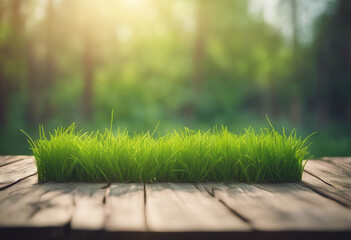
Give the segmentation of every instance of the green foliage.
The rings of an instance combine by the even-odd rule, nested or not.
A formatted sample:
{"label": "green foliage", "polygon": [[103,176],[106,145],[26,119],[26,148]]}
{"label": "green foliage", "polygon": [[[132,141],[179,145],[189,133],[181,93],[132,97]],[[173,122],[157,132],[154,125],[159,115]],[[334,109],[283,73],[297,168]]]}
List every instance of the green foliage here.
{"label": "green foliage", "polygon": [[[189,126],[194,129],[208,129],[215,125],[226,125],[231,132],[249,125],[260,127],[264,126],[264,113],[268,113],[275,124],[307,131],[318,131],[312,149],[316,156],[351,156],[351,129],[350,125],[351,83],[349,56],[351,0],[290,1],[278,0],[275,8],[269,5],[260,10],[260,5],[270,1],[256,0],[174,0],[170,1],[144,0],[131,1],[89,0],[76,1],[68,0],[32,0],[28,1],[0,0],[0,155],[15,154],[31,154],[25,145],[26,139],[17,129],[21,128],[36,138],[38,123],[45,124],[46,129],[52,130],[58,126],[66,126],[73,122],[87,130],[103,129],[109,121],[107,113],[113,108],[118,109],[119,126],[139,133],[153,127],[158,120],[162,122],[161,133],[182,126]],[[298,2],[297,37],[296,47],[293,41],[292,2]],[[315,20],[314,27],[304,25],[308,18]],[[275,12],[277,18],[272,22],[266,17]],[[85,107],[91,110],[91,114],[84,114]]]}
{"label": "green foliage", "polygon": [[39,140],[33,140],[27,135],[36,161],[39,181],[51,180],[60,181],[77,181],[100,182],[110,181],[129,182],[159,182],[163,181],[182,182],[225,181],[256,182],[292,182],[300,181],[305,163],[303,160],[310,157],[306,140],[297,137],[296,131],[292,131],[290,135],[280,134],[273,129],[261,129],[258,134],[251,128],[247,129],[243,135],[237,135],[228,131],[226,127],[214,128],[205,132],[191,130],[184,128],[178,131],[169,132],[163,136],[155,137],[156,131],[150,133],[129,135],[127,131],[120,131],[115,135],[111,132],[112,127],[102,132],[83,132],[75,130],[77,125],[73,124],[67,128],[60,127],[47,136],[42,125],[39,130]]}

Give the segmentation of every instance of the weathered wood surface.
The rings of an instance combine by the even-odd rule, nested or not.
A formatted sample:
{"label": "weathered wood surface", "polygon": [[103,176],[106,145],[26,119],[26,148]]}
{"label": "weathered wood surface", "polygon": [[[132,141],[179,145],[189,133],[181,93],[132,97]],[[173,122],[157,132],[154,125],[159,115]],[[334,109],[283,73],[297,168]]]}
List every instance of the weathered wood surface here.
{"label": "weathered wood surface", "polygon": [[72,193],[74,205],[75,207],[72,213],[70,224],[71,229],[92,230],[99,230],[103,229],[105,221],[105,209],[103,204],[102,204],[105,198],[106,189],[108,186],[107,184],[95,183],[82,183],[78,185],[77,184]]}
{"label": "weathered wood surface", "polygon": [[24,179],[25,178],[30,176],[36,174],[37,171],[34,162],[34,158],[29,156],[25,157],[20,156],[18,157],[14,157],[13,159],[6,157],[0,159],[0,163],[2,164],[0,167],[0,190],[4,189]]}
{"label": "weathered wood surface", "polygon": [[125,183],[117,183],[111,185],[109,189],[106,200],[106,216],[105,229],[109,231],[146,231],[145,214],[144,207],[144,184],[136,183],[138,184],[133,183],[129,184]]}
{"label": "weathered wood surface", "polygon": [[325,161],[319,160],[309,161],[306,166],[305,169],[306,174],[303,175],[303,183],[318,193],[335,200],[351,208],[351,171],[347,170],[351,167],[351,161],[348,161],[348,159],[343,160],[339,158],[334,161]]}
{"label": "weathered wood surface", "polygon": [[351,228],[351,210],[346,208],[335,202],[317,194],[311,190],[298,184],[290,183],[285,184],[256,184],[252,185],[246,184],[208,184],[207,188],[212,188],[213,195],[222,201],[235,212],[250,222],[255,229],[264,231],[285,230],[346,230]]}
{"label": "weathered wood surface", "polygon": [[28,232],[37,238],[65,239],[69,238],[74,239],[84,238],[97,239],[103,238],[108,239],[120,238],[135,239],[211,239],[215,238],[238,239],[256,238],[277,239],[312,238],[351,239],[351,158],[325,158],[321,160],[312,160],[307,163],[302,183],[266,184],[223,183],[200,183],[196,184],[186,183],[156,183],[152,184],[132,183],[58,183],[54,182],[38,183],[33,157],[27,156],[0,156],[0,239],[24,238]]}
{"label": "weathered wood surface", "polygon": [[22,160],[26,158],[33,158],[29,156],[22,155],[14,156],[8,155],[6,156],[0,156],[0,167],[16,162]]}
{"label": "weathered wood surface", "polygon": [[250,226],[239,218],[231,213],[231,211],[205,191],[201,191],[193,184],[160,183],[158,184],[146,184],[146,218],[149,229],[153,231],[245,231],[252,230]]}

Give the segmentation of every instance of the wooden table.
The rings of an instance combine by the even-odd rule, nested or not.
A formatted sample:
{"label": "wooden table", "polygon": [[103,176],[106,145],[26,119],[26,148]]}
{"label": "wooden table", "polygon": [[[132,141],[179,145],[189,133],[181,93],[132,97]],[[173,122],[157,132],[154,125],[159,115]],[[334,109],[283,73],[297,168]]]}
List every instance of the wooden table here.
{"label": "wooden table", "polygon": [[21,239],[30,237],[32,239],[205,239],[351,239],[351,158],[324,158],[320,160],[312,160],[307,163],[302,183],[266,184],[223,183],[201,183],[197,184],[187,183],[156,183],[152,184],[134,183],[58,183],[54,182],[38,183],[33,156],[0,156],[0,239]]}

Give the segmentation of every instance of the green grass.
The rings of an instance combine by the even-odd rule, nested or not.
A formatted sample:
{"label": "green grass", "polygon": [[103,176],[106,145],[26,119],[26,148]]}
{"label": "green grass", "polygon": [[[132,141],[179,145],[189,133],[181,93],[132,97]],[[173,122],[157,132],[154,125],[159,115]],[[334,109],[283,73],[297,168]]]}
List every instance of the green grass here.
{"label": "green grass", "polygon": [[161,182],[165,181],[180,182],[223,181],[256,182],[295,182],[301,180],[305,160],[310,158],[306,144],[306,139],[298,138],[295,130],[288,135],[280,134],[272,128],[268,129],[260,129],[258,134],[251,128],[247,129],[244,135],[237,135],[229,131],[224,127],[219,129],[215,128],[206,132],[194,131],[185,128],[179,131],[174,131],[162,136],[155,137],[156,130],[152,133],[129,135],[127,131],[119,131],[115,136],[112,132],[112,127],[102,132],[83,133],[76,130],[75,123],[67,128],[59,127],[52,133],[45,134],[43,126],[39,130],[40,136],[38,140],[33,140],[28,136],[31,149],[35,157],[39,180],[104,182],[108,181],[129,182]]}

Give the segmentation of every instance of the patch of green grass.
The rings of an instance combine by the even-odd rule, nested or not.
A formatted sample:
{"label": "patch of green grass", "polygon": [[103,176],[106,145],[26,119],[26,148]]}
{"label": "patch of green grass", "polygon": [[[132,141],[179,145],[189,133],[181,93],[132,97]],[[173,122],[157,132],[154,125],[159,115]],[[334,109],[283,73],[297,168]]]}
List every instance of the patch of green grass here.
{"label": "patch of green grass", "polygon": [[174,131],[162,136],[155,137],[155,131],[151,133],[129,135],[127,131],[120,131],[114,136],[110,128],[102,132],[85,132],[77,131],[75,123],[67,128],[59,127],[52,133],[46,134],[42,125],[39,130],[40,136],[38,140],[32,140],[29,136],[29,142],[35,158],[39,181],[53,180],[58,181],[77,181],[100,182],[110,181],[127,182],[159,182],[163,181],[180,182],[223,181],[256,182],[274,182],[301,181],[305,158],[310,158],[306,144],[306,139],[298,138],[295,130],[288,135],[280,134],[273,129],[261,129],[258,134],[251,128],[247,129],[244,135],[237,135],[229,131],[224,127],[219,129],[215,127],[207,132],[195,131],[185,128],[179,131]]}

